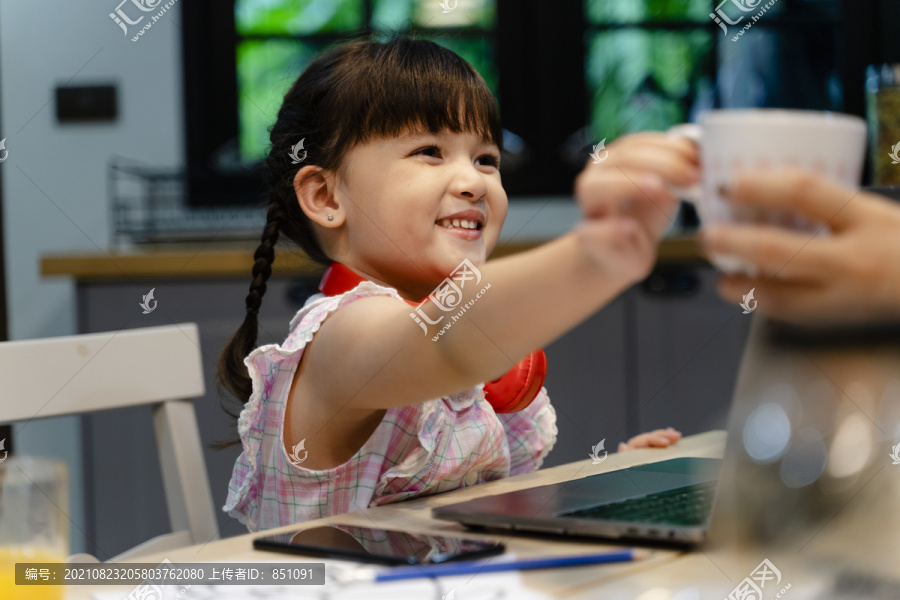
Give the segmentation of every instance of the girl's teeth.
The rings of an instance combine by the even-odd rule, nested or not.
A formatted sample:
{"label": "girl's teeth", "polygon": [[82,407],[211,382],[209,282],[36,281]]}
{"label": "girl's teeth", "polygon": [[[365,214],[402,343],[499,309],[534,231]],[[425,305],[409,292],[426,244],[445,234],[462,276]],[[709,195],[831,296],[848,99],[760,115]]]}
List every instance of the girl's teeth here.
{"label": "girl's teeth", "polygon": [[462,228],[471,230],[475,230],[479,227],[476,221],[461,220],[457,219],[451,220],[447,219],[443,219],[439,224],[443,227],[450,228],[454,227],[458,228]]}

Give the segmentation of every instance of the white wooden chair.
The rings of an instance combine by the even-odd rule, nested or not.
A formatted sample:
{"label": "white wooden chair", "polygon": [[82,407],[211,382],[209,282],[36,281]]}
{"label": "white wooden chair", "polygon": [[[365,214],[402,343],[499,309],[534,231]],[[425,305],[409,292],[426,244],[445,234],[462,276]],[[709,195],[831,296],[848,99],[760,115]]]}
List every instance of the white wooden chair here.
{"label": "white wooden chair", "polygon": [[218,538],[218,527],[194,409],[189,398],[203,396],[205,392],[197,324],[182,324],[101,333],[0,343],[0,423],[14,423],[39,418],[78,414],[129,406],[153,404],[153,416],[166,499],[173,532],[158,536],[115,557],[113,561],[180,548]]}

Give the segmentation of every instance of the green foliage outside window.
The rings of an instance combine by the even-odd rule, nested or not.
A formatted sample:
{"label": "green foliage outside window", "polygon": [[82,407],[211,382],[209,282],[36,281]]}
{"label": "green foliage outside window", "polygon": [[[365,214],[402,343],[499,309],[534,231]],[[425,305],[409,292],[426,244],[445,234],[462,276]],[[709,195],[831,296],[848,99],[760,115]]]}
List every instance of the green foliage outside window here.
{"label": "green foliage outside window", "polygon": [[714,7],[710,0],[585,0],[585,14],[589,23],[596,24],[618,23],[623,24],[638,23],[648,21],[698,21],[704,23],[709,23],[709,15]]}
{"label": "green foliage outside window", "polygon": [[589,36],[586,60],[586,81],[591,100],[591,124],[595,135],[611,140],[626,133],[642,130],[663,130],[688,118],[686,110],[704,76],[699,66],[712,50],[712,40],[709,31],[697,30],[684,32],[630,28],[604,31]]}
{"label": "green foliage outside window", "polygon": [[712,67],[709,63],[715,44],[709,25],[714,4],[709,0],[585,0],[585,14],[589,29],[586,35],[585,78],[590,100],[590,123],[595,136],[612,140],[626,133],[642,130],[663,130],[688,118],[687,110],[702,85],[710,83]]}
{"label": "green foliage outside window", "polygon": [[238,0],[235,4],[235,24],[238,35],[309,35],[319,33],[350,31],[361,27],[363,22],[363,0]]}
{"label": "green foliage outside window", "polygon": [[[237,0],[235,4],[236,33],[240,36],[254,36],[239,41],[236,50],[240,154],[247,161],[263,159],[269,146],[268,131],[275,119],[284,94],[291,84],[318,54],[331,44],[315,40],[318,34],[352,34],[362,29],[365,17],[365,0]],[[496,24],[496,0],[459,0],[454,10],[444,13],[438,0],[371,0],[371,28],[376,31],[403,30],[413,27],[418,28],[417,37],[431,40],[456,52],[470,63],[482,76],[496,97],[498,80],[490,31]],[[460,35],[459,31],[471,29],[472,34]],[[445,28],[455,28],[452,34]]]}

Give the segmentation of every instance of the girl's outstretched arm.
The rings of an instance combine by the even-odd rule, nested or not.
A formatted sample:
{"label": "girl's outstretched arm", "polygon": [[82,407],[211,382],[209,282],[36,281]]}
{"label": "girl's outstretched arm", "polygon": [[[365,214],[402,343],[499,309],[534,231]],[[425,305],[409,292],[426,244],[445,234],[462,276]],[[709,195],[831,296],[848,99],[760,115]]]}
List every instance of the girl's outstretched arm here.
{"label": "girl's outstretched arm", "polygon": [[[676,202],[658,178],[633,180],[625,178],[600,193],[588,179],[576,184],[576,196],[589,217],[571,233],[532,250],[488,262],[480,268],[482,279],[479,285],[465,285],[461,305],[473,299],[485,286],[490,288],[436,341],[437,326],[430,326],[427,336],[410,316],[411,307],[391,297],[367,297],[350,303],[325,321],[303,357],[304,389],[331,411],[343,407],[371,410],[403,406],[462,391],[479,383],[495,379],[536,348],[547,345],[615,298],[627,287],[647,276],[654,263],[657,244]],[[427,301],[422,308],[432,320],[450,315]]]}

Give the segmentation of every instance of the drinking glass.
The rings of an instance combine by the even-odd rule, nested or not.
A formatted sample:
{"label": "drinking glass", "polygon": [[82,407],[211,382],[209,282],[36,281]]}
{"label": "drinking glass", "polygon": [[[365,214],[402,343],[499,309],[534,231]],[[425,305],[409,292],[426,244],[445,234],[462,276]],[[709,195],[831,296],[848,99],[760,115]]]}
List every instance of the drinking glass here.
{"label": "drinking glass", "polygon": [[0,597],[4,600],[55,600],[64,598],[65,587],[61,585],[15,585],[15,564],[25,562],[57,563],[65,562],[68,551],[68,478],[65,464],[57,461],[28,457],[9,457],[0,464]]}

